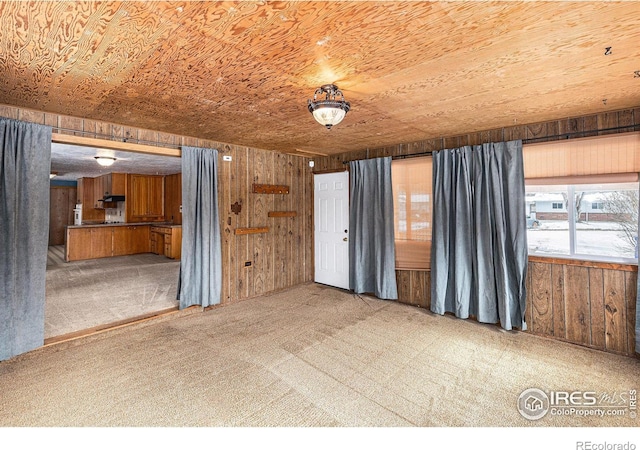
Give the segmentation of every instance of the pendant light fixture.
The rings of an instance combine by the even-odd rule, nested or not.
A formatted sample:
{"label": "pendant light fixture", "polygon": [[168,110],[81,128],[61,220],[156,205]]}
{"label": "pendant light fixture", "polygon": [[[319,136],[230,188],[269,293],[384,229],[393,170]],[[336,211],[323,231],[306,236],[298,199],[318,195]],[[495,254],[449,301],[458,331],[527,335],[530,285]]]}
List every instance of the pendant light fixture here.
{"label": "pendant light fixture", "polygon": [[116,160],[117,159],[113,157],[103,156],[95,156],[95,158],[98,164],[105,167],[111,166]]}
{"label": "pendant light fixture", "polygon": [[[343,93],[339,90],[337,86],[333,84],[326,84],[317,89],[314,94],[313,100],[308,100],[308,108],[317,122],[329,129],[341,122],[344,118],[350,109],[350,103],[345,101]],[[324,95],[324,99],[318,100],[318,96]]]}

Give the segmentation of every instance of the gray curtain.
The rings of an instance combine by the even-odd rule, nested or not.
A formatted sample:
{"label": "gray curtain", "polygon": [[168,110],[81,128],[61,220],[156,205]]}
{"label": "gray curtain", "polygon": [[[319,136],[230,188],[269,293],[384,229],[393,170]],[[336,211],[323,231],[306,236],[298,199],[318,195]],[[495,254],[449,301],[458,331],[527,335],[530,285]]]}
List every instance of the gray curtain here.
{"label": "gray curtain", "polygon": [[45,291],[49,217],[49,180],[51,153],[51,127],[0,118],[0,353],[1,361],[42,346],[44,342]]}
{"label": "gray curtain", "polygon": [[182,215],[183,219],[182,230],[182,250],[179,287],[180,310],[196,304],[205,307],[220,303],[222,275],[221,268],[221,242],[219,218],[217,185],[218,155],[217,150],[191,147],[182,147]]}
{"label": "gray curtain", "polygon": [[[640,354],[640,270],[637,273],[637,290],[636,307],[635,330],[635,353]],[[640,214],[638,214],[638,235],[636,239],[636,258],[640,257],[639,251],[640,243]],[[640,203],[639,205],[639,213],[640,211]]]}
{"label": "gray curtain", "polygon": [[357,293],[372,293],[382,299],[397,299],[395,268],[394,215],[391,174],[391,157],[350,162],[350,231],[349,235],[350,289]]}
{"label": "gray curtain", "polygon": [[449,311],[461,318],[476,317],[479,322],[498,323],[505,329],[510,330],[514,327],[526,330],[525,313],[527,254],[524,176],[521,141],[510,141],[433,152],[433,216],[431,278],[431,310],[439,315]]}

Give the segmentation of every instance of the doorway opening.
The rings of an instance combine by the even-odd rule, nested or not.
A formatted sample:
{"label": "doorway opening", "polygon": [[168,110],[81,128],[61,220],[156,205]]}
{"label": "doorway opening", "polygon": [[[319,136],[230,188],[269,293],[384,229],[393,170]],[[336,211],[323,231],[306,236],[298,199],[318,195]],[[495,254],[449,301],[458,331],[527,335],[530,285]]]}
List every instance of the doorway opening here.
{"label": "doorway opening", "polygon": [[[181,232],[181,162],[179,150],[172,150],[173,156],[167,156],[167,149],[158,147],[158,154],[134,151],[106,149],[96,146],[53,142],[51,155],[50,228],[46,278],[45,321],[45,344],[116,326],[178,309],[177,292],[180,262],[179,249],[169,247],[170,257],[164,255],[165,242],[180,245],[180,239],[165,239],[166,233]],[[87,181],[108,178],[115,173],[124,180],[126,192],[111,192],[119,195],[116,202],[102,204],[105,186],[95,187],[91,200],[87,199]],[[127,202],[134,202],[140,207],[139,195],[146,195],[145,202],[158,205],[159,211],[144,217],[132,211]],[[157,190],[133,191],[130,185],[133,174],[143,181],[145,177],[153,177],[157,183]],[[104,155],[115,158],[115,163],[109,167],[100,166],[94,157]],[[152,245],[152,238],[159,236],[156,231],[162,234],[162,252]],[[83,217],[78,225],[77,210],[80,203]],[[75,236],[69,241],[70,232],[82,232],[84,237]],[[69,245],[81,250],[74,253]]]}

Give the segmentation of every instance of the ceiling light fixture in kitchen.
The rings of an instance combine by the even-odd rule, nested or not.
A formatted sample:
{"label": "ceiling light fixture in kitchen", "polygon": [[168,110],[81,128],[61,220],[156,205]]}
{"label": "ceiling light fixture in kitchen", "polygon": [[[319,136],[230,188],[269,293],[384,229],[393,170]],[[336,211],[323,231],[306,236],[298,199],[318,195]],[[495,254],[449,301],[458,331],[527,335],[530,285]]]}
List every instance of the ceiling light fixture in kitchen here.
{"label": "ceiling light fixture in kitchen", "polygon": [[[345,101],[343,93],[339,90],[337,86],[333,84],[326,84],[317,89],[314,94],[313,100],[308,100],[308,109],[313,115],[316,121],[328,129],[342,121],[350,109],[350,103]],[[325,99],[317,100],[318,95],[322,95],[325,94]]]}
{"label": "ceiling light fixture in kitchen", "polygon": [[98,163],[102,166],[106,166],[104,167],[111,166],[116,160],[116,158],[104,156],[96,156],[95,158]]}

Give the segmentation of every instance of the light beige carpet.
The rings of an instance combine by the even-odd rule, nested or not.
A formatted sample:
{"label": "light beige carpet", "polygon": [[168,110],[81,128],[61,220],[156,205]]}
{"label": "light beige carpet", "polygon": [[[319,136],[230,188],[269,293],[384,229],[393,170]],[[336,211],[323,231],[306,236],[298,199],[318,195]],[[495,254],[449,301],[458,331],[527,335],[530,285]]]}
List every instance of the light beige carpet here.
{"label": "light beige carpet", "polygon": [[67,262],[64,261],[64,246],[49,246],[46,279],[45,328],[45,339],[51,338],[164,310],[179,306],[176,297],[180,262],[162,256],[149,253],[143,254]]}
{"label": "light beige carpet", "polygon": [[606,417],[548,416],[533,422],[522,417],[515,406],[524,389],[591,391],[620,394],[639,387],[640,361],[557,342],[519,332],[504,332],[495,327],[443,316],[395,302],[378,300],[310,283],[277,293],[206,311],[136,325],[41,349],[0,363],[0,426],[157,426],[258,427],[267,426],[306,427],[567,426],[604,427],[639,426],[639,420],[628,417]]}

